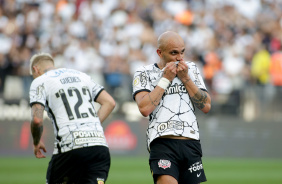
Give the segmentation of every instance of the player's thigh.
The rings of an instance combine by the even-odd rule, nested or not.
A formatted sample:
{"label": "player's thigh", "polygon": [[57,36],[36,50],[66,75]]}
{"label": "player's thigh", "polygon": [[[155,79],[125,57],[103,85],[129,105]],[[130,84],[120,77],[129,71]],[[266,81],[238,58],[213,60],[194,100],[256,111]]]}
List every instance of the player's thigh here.
{"label": "player's thigh", "polygon": [[81,175],[80,174],[80,172],[76,172],[77,170],[77,166],[79,165],[79,161],[77,159],[73,159],[73,153],[71,150],[70,152],[62,153],[64,154],[53,155],[50,161],[48,166],[46,179],[48,184],[55,183],[66,183],[73,180],[73,177]]}
{"label": "player's thigh", "polygon": [[157,178],[156,184],[178,184],[178,181],[173,177],[169,175],[159,175]]}
{"label": "player's thigh", "polygon": [[182,152],[184,156],[185,154],[185,158],[182,165],[181,165],[179,181],[179,184],[196,184],[207,181],[206,180],[206,178],[203,165],[202,162],[202,153],[201,146],[199,142],[200,141],[187,141],[181,146],[182,148]]}
{"label": "player's thigh", "polygon": [[88,147],[72,150],[68,152],[61,154],[57,155],[53,155],[51,160],[49,163],[46,179],[47,179],[47,183],[69,183],[98,184],[102,184],[107,179],[110,166],[110,159],[109,148],[102,146],[91,146],[93,147]]}
{"label": "player's thigh", "polygon": [[92,148],[94,149],[91,156],[90,154],[86,160],[86,164],[84,168],[83,167],[84,172],[83,172],[79,181],[79,183],[88,184],[104,184],[107,179],[110,167],[110,162],[111,162],[109,149],[107,147],[101,146],[96,146]]}
{"label": "player's thigh", "polygon": [[150,156],[149,163],[152,175],[153,175],[154,181],[156,184],[159,177],[164,175],[169,176],[173,178],[177,181],[179,177],[179,163],[178,158],[181,156],[179,156],[177,151],[175,150],[179,150],[177,146],[177,140],[160,139],[156,139],[151,144],[150,148],[151,148],[150,152]]}

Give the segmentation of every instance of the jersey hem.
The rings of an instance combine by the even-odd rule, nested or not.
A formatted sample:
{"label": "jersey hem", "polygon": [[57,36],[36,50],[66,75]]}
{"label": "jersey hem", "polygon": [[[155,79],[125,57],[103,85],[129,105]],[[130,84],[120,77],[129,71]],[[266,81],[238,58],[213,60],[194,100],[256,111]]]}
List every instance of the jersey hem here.
{"label": "jersey hem", "polygon": [[32,102],[31,104],[30,102],[30,107],[31,107],[35,104],[39,104],[45,107],[45,105],[43,103],[39,102]]}
{"label": "jersey hem", "polygon": [[95,98],[94,101],[96,102],[97,99],[100,94],[104,89],[103,87],[98,93]]}
{"label": "jersey hem", "polygon": [[92,145],[84,146],[79,147],[81,146],[75,147],[74,147],[71,149],[65,149],[63,152],[62,150],[59,152],[58,148],[55,147],[53,153],[53,155],[58,155],[59,154],[68,152],[72,150],[84,148],[96,146],[103,146],[108,148],[108,145],[106,144],[90,144]]}

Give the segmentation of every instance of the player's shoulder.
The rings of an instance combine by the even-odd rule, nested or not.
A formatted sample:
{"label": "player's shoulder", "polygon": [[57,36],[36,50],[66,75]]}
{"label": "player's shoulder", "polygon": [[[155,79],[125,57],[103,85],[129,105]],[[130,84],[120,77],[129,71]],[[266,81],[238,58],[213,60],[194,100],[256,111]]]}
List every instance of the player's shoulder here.
{"label": "player's shoulder", "polygon": [[74,69],[63,68],[59,68],[57,69],[51,70],[47,72],[33,80],[32,84],[36,84],[47,83],[51,81],[58,80],[60,80],[62,78],[72,76],[78,76],[84,78],[90,78],[90,76],[85,73],[79,71]]}
{"label": "player's shoulder", "polygon": [[70,74],[75,75],[81,75],[84,73],[79,71],[78,70],[66,68],[59,68],[57,69],[51,70],[45,73],[44,75],[45,75],[52,78],[53,77],[57,77]]}
{"label": "player's shoulder", "polygon": [[153,70],[157,68],[156,65],[157,64],[148,64],[150,65],[146,65],[138,67],[135,72],[140,72]]}
{"label": "player's shoulder", "polygon": [[188,66],[190,69],[197,69],[198,67],[199,66],[195,63],[197,62],[189,61],[185,61],[185,62]]}
{"label": "player's shoulder", "polygon": [[186,63],[186,64],[190,66],[195,66],[195,62],[189,60],[184,62]]}
{"label": "player's shoulder", "polygon": [[44,89],[44,86],[46,86],[46,77],[42,76],[40,76],[38,77],[32,81],[30,88],[30,91],[36,91],[36,89]]}
{"label": "player's shoulder", "polygon": [[59,78],[70,76],[76,76],[87,77],[89,78],[90,76],[85,73],[82,72],[74,69],[64,68],[60,68],[52,70],[51,70],[42,75],[42,77],[45,77],[50,79]]}
{"label": "player's shoulder", "polygon": [[44,74],[36,78],[32,81],[32,85],[46,82],[48,77],[49,76],[47,76]]}

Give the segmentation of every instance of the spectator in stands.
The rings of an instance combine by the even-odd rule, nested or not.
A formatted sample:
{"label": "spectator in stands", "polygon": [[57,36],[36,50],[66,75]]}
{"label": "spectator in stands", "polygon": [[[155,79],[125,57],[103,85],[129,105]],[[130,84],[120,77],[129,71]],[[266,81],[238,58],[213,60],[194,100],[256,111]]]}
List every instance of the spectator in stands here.
{"label": "spectator in stands", "polygon": [[[97,66],[100,72],[96,72],[96,67],[87,67],[87,74],[96,73],[98,78],[105,80],[109,58],[118,53],[126,66],[129,70],[128,74],[132,75],[139,61],[131,62],[132,56],[136,54],[136,50],[141,50],[138,54],[142,60],[142,64],[149,64],[157,58],[155,53],[156,45],[153,40],[164,31],[170,30],[178,32],[185,40],[186,48],[192,51],[199,58],[203,68],[207,71],[211,71],[209,65],[205,60],[207,53],[214,52],[222,63],[222,67],[218,71],[220,75],[225,73],[227,77],[230,72],[230,67],[237,65],[237,71],[244,69],[240,74],[236,73],[237,82],[230,85],[231,93],[234,89],[239,90],[244,90],[242,84],[246,83],[255,85],[259,83],[251,83],[251,68],[254,51],[263,46],[271,54],[278,51],[282,41],[281,35],[282,29],[282,1],[258,1],[254,0],[246,1],[207,0],[191,1],[184,0],[174,1],[160,0],[156,1],[136,0],[131,1],[119,0],[107,0],[91,1],[87,0],[71,1],[61,0],[57,1],[48,0],[35,3],[27,1],[1,1],[0,12],[0,50],[11,69],[13,76],[20,76],[19,70],[20,64],[20,50],[24,47],[28,47],[32,53],[42,50],[61,57],[61,66],[84,66],[88,64],[75,63],[77,59],[81,62],[82,57],[78,56],[70,57],[67,51],[74,46],[74,42],[80,42],[95,50],[96,58],[100,58]],[[213,75],[209,74],[204,79],[208,81],[216,81],[217,74]],[[213,88],[219,84],[211,85],[211,95],[217,95],[218,90]],[[227,54],[230,50],[234,50],[235,55]],[[235,58],[237,62],[229,62],[231,58]],[[75,46],[82,54],[79,44]],[[129,80],[126,85],[130,86]],[[216,97],[213,102],[217,103]]]}

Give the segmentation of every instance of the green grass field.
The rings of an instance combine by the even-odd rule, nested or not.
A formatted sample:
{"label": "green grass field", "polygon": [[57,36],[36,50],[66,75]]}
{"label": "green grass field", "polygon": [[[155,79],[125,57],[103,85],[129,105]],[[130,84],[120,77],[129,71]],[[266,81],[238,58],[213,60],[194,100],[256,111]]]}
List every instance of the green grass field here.
{"label": "green grass field", "polygon": [[[282,184],[282,159],[229,159],[209,158],[205,158],[203,162],[208,181],[207,184]],[[44,159],[28,158],[18,158],[2,157],[0,160],[0,184],[45,184],[45,176],[49,158]],[[113,157],[111,168],[107,184],[149,184],[153,182],[149,169],[147,158],[141,157]]]}

